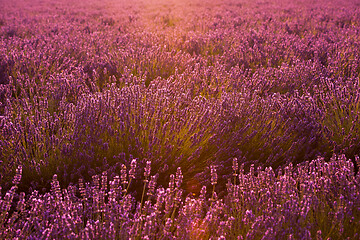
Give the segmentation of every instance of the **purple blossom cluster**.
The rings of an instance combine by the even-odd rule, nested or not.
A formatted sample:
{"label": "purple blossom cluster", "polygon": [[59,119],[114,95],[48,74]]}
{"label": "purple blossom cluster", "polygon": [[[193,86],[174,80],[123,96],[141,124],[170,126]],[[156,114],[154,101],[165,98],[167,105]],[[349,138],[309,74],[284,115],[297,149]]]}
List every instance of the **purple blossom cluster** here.
{"label": "purple blossom cluster", "polygon": [[329,162],[325,162],[323,158],[318,158],[310,162],[306,161],[294,167],[291,163],[286,166],[276,174],[270,166],[264,169],[251,167],[249,173],[244,173],[243,165],[235,173],[237,178],[234,178],[235,184],[229,180],[227,187],[229,192],[227,199],[231,214],[237,221],[233,226],[233,237],[239,234],[245,239],[359,239],[359,221],[355,220],[358,216],[360,208],[359,175],[354,176],[354,164],[343,155],[338,156],[334,155]]}
{"label": "purple blossom cluster", "polygon": [[[276,174],[271,167],[263,168],[251,166],[249,172],[245,173],[243,163],[239,168],[237,158],[233,160],[233,178],[228,178],[227,193],[223,199],[218,198],[216,191],[207,193],[207,187],[203,185],[200,195],[195,197],[191,194],[185,196],[182,187],[182,170],[178,168],[175,175],[171,175],[167,188],[157,185],[156,175],[148,175],[149,164],[144,170],[144,178],[143,192],[147,191],[147,196],[138,201],[126,191],[132,179],[126,170],[108,182],[107,172],[92,177],[92,181],[85,184],[80,177],[78,185],[72,185],[62,189],[55,174],[52,179],[50,192],[42,194],[35,190],[27,196],[22,192],[18,195],[17,190],[21,178],[22,168],[18,168],[11,188],[0,200],[1,213],[0,224],[0,238],[5,239],[21,238],[32,239],[207,239],[358,239],[360,232],[360,194],[359,190],[360,176],[354,176],[354,164],[343,155],[338,156],[334,155],[328,163],[322,157],[296,165],[289,164]],[[216,168],[212,167],[211,182],[215,184]],[[133,160],[131,166],[137,161]],[[150,176],[151,181],[146,180]]]}
{"label": "purple blossom cluster", "polygon": [[1,238],[57,238],[126,238],[237,239],[262,239],[359,238],[359,188],[360,120],[360,2],[348,0],[315,1],[263,0],[248,1],[242,0],[91,0],[87,1],[61,0],[34,0],[0,1],[0,183],[5,195],[1,195]]}

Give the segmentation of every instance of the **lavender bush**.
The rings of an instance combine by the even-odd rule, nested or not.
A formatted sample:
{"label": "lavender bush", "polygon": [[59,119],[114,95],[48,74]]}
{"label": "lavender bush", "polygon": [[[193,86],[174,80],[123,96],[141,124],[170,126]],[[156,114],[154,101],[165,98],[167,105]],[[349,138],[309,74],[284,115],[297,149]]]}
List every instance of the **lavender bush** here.
{"label": "lavender bush", "polygon": [[[145,168],[143,189],[147,196],[143,196],[141,201],[137,201],[126,191],[134,177],[132,173],[136,164],[134,159],[128,177],[126,169],[109,181],[105,171],[100,175],[93,175],[91,183],[86,183],[80,178],[78,186],[74,185],[61,189],[56,174],[52,179],[50,192],[42,194],[35,190],[27,197],[23,191],[18,195],[17,190],[21,177],[22,167],[18,168],[11,188],[1,200],[1,238],[79,239],[135,239],[139,238],[158,239],[206,239],[210,238],[229,239],[347,239],[355,239],[359,238],[360,220],[360,197],[358,189],[360,182],[360,177],[354,177],[354,165],[343,155],[335,156],[328,163],[321,158],[294,166],[290,164],[277,174],[269,167],[263,169],[251,166],[249,172],[245,174],[243,163],[239,169],[237,158],[233,162],[233,177],[228,179],[227,194],[224,199],[219,199],[214,188],[208,194],[206,186],[203,186],[197,198],[190,194],[185,197],[182,188],[182,171],[179,167],[175,175],[171,175],[168,187],[157,186],[155,174],[150,177],[151,169],[150,161]],[[217,182],[216,168],[211,166],[211,183],[214,187]]]}
{"label": "lavender bush", "polygon": [[339,0],[323,1],[268,1],[220,0],[198,1],[152,0],[116,1],[112,0],[79,2],[70,0],[25,1],[0,1],[0,130],[1,238],[144,239],[358,239],[360,226],[359,182],[360,124],[360,81],[360,10],[358,1]]}

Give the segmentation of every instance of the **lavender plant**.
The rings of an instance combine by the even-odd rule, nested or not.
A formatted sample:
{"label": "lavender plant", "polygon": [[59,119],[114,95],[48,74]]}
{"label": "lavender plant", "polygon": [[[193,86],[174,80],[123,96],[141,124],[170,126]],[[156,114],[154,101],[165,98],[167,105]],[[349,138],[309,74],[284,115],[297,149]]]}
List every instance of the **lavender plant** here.
{"label": "lavender plant", "polygon": [[[354,167],[351,160],[342,155],[338,156],[334,155],[329,163],[320,158],[294,166],[291,164],[285,167],[283,171],[276,174],[270,166],[265,169],[251,167],[249,172],[245,173],[242,165],[238,168],[237,159],[233,160],[234,178],[230,178],[226,188],[228,192],[224,199],[216,199],[216,192],[212,191],[211,195],[207,195],[205,185],[201,191],[201,196],[194,198],[191,194],[184,198],[181,188],[181,168],[177,170],[176,177],[170,177],[169,187],[165,189],[155,184],[152,190],[149,186],[148,191],[156,191],[156,199],[149,194],[143,205],[128,194],[123,194],[119,175],[109,182],[106,173],[93,176],[93,182],[84,184],[82,180],[77,184],[62,189],[55,174],[52,179],[51,191],[44,194],[33,191],[28,197],[23,192],[17,195],[17,187],[21,180],[22,169],[19,167],[13,181],[13,186],[1,199],[1,229],[0,233],[2,238],[24,237],[31,238],[94,238],[117,239],[140,238],[159,239],[157,238],[197,239],[223,238],[227,239],[288,238],[347,238],[356,239],[359,235],[360,199],[358,190],[359,177],[354,175]],[[213,166],[211,181],[215,185],[215,174]]]}

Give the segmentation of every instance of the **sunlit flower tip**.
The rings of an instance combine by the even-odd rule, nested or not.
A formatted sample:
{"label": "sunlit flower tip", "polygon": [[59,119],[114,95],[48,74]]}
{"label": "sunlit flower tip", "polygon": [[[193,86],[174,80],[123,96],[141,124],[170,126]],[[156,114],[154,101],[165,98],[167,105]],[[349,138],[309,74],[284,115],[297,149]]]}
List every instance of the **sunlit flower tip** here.
{"label": "sunlit flower tip", "polygon": [[170,176],[169,187],[172,191],[175,187],[175,177],[172,173]]}
{"label": "sunlit flower tip", "polygon": [[320,230],[318,230],[316,234],[316,240],[322,240],[322,231]]}
{"label": "sunlit flower tip", "polygon": [[183,177],[182,172],[180,167],[178,167],[177,170],[176,174],[175,181],[177,187],[180,188],[182,181]]}
{"label": "sunlit flower tip", "polygon": [[121,166],[121,175],[120,179],[121,177],[121,182],[122,184],[126,184],[128,183],[127,180],[127,169],[125,165],[123,163]]}
{"label": "sunlit flower tip", "polygon": [[164,231],[166,232],[170,232],[170,230],[172,223],[173,222],[171,218],[167,218],[165,224]]}
{"label": "sunlit flower tip", "polygon": [[136,159],[134,159],[131,161],[130,168],[131,166],[129,173],[129,177],[133,179],[135,179],[136,165],[137,164]]}
{"label": "sunlit flower tip", "polygon": [[211,171],[211,183],[212,185],[216,185],[217,183],[217,175],[215,166],[211,165],[210,167]]}
{"label": "sunlit flower tip", "polygon": [[183,192],[183,190],[181,189],[177,191],[175,197],[175,201],[178,205],[181,201],[181,199]]}
{"label": "sunlit flower tip", "polygon": [[144,169],[144,174],[146,180],[150,175],[151,169],[151,161],[146,161],[146,167]]}
{"label": "sunlit flower tip", "polygon": [[80,193],[82,198],[84,199],[85,197],[86,192],[85,189],[84,185],[83,180],[82,178],[79,178],[78,182],[79,180],[79,191]]}
{"label": "sunlit flower tip", "polygon": [[206,186],[202,186],[201,190],[200,191],[200,196],[201,196],[205,197],[206,191]]}
{"label": "sunlit flower tip", "polygon": [[152,196],[154,193],[156,185],[156,175],[152,176],[151,175],[151,179],[149,183],[149,188],[147,192],[148,197],[149,196]]}
{"label": "sunlit flower tip", "polygon": [[14,185],[18,185],[20,183],[22,175],[22,167],[21,165],[16,169],[16,173],[14,177],[13,182]]}
{"label": "sunlit flower tip", "polygon": [[238,170],[238,159],[237,158],[233,158],[233,163],[232,167],[235,174],[236,174],[236,173]]}
{"label": "sunlit flower tip", "polygon": [[254,164],[251,164],[250,167],[249,172],[250,176],[253,176],[255,172],[254,170],[255,168]]}
{"label": "sunlit flower tip", "polygon": [[107,184],[107,174],[105,170],[102,174],[101,179],[102,188],[106,188]]}
{"label": "sunlit flower tip", "polygon": [[212,197],[211,201],[212,199],[212,201],[216,201],[218,197],[217,193],[214,191]]}

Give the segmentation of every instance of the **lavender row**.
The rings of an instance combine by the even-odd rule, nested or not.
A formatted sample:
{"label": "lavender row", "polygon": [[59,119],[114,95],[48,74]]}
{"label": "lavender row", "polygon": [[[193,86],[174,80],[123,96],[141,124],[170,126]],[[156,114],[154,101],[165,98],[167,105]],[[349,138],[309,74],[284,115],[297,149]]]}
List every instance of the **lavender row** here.
{"label": "lavender row", "polygon": [[110,182],[106,172],[92,177],[92,181],[85,184],[81,178],[77,184],[62,189],[55,174],[51,182],[51,191],[44,194],[34,191],[30,194],[18,193],[17,188],[21,180],[22,168],[18,167],[13,182],[13,187],[0,198],[1,213],[0,236],[5,239],[15,238],[24,239],[176,239],[350,239],[359,238],[360,220],[360,197],[358,189],[360,182],[359,175],[354,176],[354,164],[343,155],[339,156],[334,155],[328,163],[321,158],[294,166],[290,164],[276,174],[271,167],[254,169],[252,164],[249,172],[245,174],[243,164],[239,166],[238,160],[233,158],[233,176],[228,179],[227,193],[224,199],[219,199],[215,190],[218,179],[216,166],[211,166],[210,182],[213,187],[212,191],[204,185],[196,198],[191,192],[186,197],[183,188],[183,177],[181,168],[177,169],[175,174],[171,174],[167,188],[157,185],[157,174],[153,175],[152,163],[148,160],[141,177],[143,190],[141,202],[128,193],[129,187],[136,178],[134,172],[138,161],[133,160],[126,171],[126,166],[122,165],[121,176],[116,175]]}

